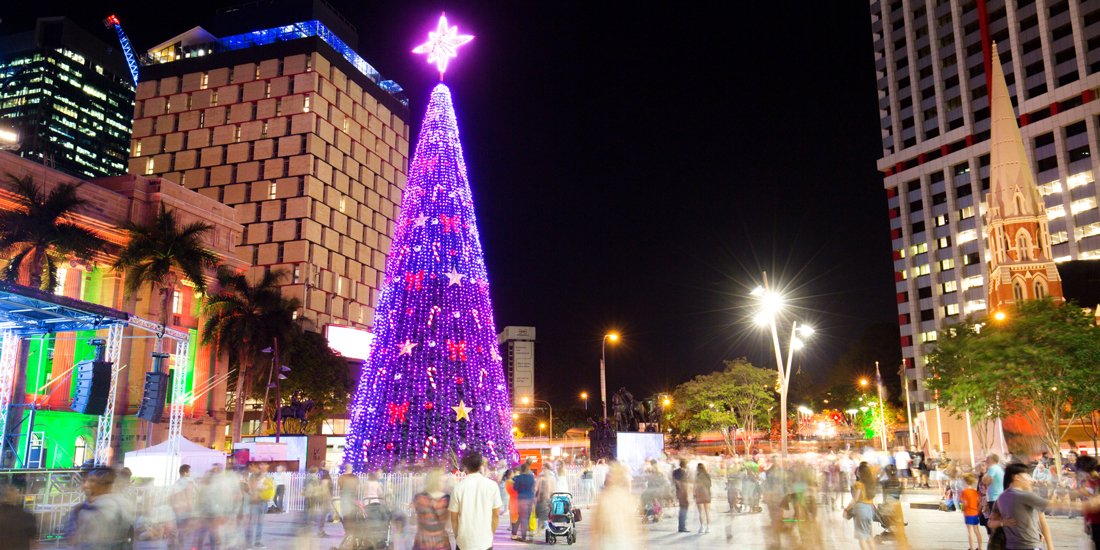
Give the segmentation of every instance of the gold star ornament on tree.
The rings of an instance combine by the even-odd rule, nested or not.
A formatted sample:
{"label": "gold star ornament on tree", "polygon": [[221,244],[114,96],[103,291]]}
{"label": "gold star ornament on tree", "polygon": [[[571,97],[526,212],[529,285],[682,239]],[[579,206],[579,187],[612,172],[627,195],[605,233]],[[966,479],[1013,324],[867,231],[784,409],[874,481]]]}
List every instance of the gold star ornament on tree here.
{"label": "gold star ornament on tree", "polygon": [[464,401],[460,399],[460,403],[456,406],[451,408],[455,411],[456,417],[456,421],[460,421],[463,420],[470,421],[469,413],[473,410],[472,408],[465,406]]}

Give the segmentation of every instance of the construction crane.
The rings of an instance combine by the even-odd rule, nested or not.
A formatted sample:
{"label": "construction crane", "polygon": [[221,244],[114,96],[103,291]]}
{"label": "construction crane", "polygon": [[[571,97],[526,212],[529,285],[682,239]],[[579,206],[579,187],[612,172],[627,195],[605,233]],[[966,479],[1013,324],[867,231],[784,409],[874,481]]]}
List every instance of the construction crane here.
{"label": "construction crane", "polygon": [[128,38],[124,32],[117,16],[112,14],[107,17],[103,22],[105,27],[114,29],[117,34],[135,86],[138,84],[139,66],[131,44]]}

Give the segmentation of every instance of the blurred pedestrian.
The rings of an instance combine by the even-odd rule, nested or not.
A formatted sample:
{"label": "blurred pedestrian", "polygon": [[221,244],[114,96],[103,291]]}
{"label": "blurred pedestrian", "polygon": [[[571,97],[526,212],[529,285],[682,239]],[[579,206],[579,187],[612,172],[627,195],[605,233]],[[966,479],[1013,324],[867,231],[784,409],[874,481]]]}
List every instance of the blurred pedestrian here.
{"label": "blurred pedestrian", "polygon": [[[502,515],[507,514],[511,517],[513,513],[514,504],[512,495],[514,492],[511,488],[511,482],[514,472],[512,469],[508,468],[502,474],[498,485],[504,507],[502,511]],[[509,521],[509,525],[515,521]]]}
{"label": "blurred pedestrian", "polygon": [[861,462],[856,469],[852,489],[852,500],[845,509],[845,516],[853,519],[854,531],[854,537],[857,541],[861,550],[873,550],[875,546],[872,531],[872,527],[875,511],[874,505],[875,479],[868,462]]}
{"label": "blurred pedestrian", "polygon": [[381,473],[377,469],[368,474],[366,481],[363,484],[363,499],[365,503],[376,502],[381,502],[384,496],[384,489],[381,480]]}
{"label": "blurred pedestrian", "polygon": [[502,503],[497,485],[480,473],[483,463],[481,454],[470,450],[462,459],[462,464],[467,474],[465,478],[455,486],[448,506],[452,528],[455,534],[455,550],[492,550],[494,534],[498,525]]}
{"label": "blurred pedestrian", "polygon": [[74,508],[70,514],[67,532],[67,537],[73,548],[80,550],[123,550],[132,546],[131,537],[135,515],[132,501],[112,490],[118,477],[114,470],[107,468],[96,468],[87,472],[83,481],[85,500]]}
{"label": "blurred pedestrian", "polygon": [[642,505],[631,491],[629,477],[623,465],[614,462],[609,469],[593,515],[592,537],[594,550],[632,550],[646,548],[644,534],[636,512]]}
{"label": "blurred pedestrian", "polygon": [[[1005,487],[1005,471],[1000,462],[1000,457],[996,454],[991,454],[987,457],[986,464],[986,469],[984,474],[981,478],[980,483],[984,486],[986,498],[985,505],[982,511],[982,515],[988,518],[994,504],[1003,492]],[[987,533],[991,533],[992,529],[987,525]]]}
{"label": "blurred pedestrian", "polygon": [[548,464],[539,474],[536,482],[534,508],[537,520],[536,525],[536,534],[543,531],[546,527],[550,511],[551,501],[551,496],[555,490],[556,486],[556,477],[552,469]]}
{"label": "blurred pedestrian", "polygon": [[38,529],[34,515],[24,509],[20,492],[12,485],[0,485],[0,533],[3,533],[4,548],[11,550],[30,550],[38,535]]}
{"label": "blurred pedestrian", "polygon": [[710,519],[709,509],[711,501],[711,479],[704,464],[700,461],[697,465],[694,483],[694,497],[699,513],[699,520],[700,522],[699,533],[709,533]]}
{"label": "blurred pedestrian", "polygon": [[279,464],[272,476],[275,486],[275,493],[273,499],[272,506],[269,512],[284,513],[286,510],[284,501],[288,476],[285,465]]}
{"label": "blurred pedestrian", "polygon": [[184,464],[179,467],[179,477],[172,487],[169,499],[172,511],[175,517],[175,530],[170,539],[170,549],[189,547],[185,541],[191,540],[191,532],[196,511],[195,508],[196,504],[197,488],[195,483],[191,476],[191,465]]}
{"label": "blurred pedestrian", "polygon": [[519,541],[531,541],[533,536],[529,532],[529,524],[533,508],[536,482],[534,476],[531,472],[529,464],[525,462],[520,467],[519,473],[513,477],[512,484],[517,496],[517,509],[516,516],[517,520],[512,526],[512,539]]}
{"label": "blurred pedestrian", "polygon": [[269,464],[261,463],[253,474],[253,478],[250,482],[251,498],[251,516],[249,530],[254,531],[253,548],[259,548],[265,547],[262,541],[264,517],[275,495],[276,490],[274,481],[268,472]]}
{"label": "blurred pedestrian", "polygon": [[677,501],[679,506],[678,525],[678,532],[683,533],[689,532],[686,524],[690,504],[688,499],[690,482],[688,470],[687,471],[688,463],[686,459],[681,459],[679,463],[679,468],[673,471],[672,475],[673,483]]}
{"label": "blurred pedestrian", "polygon": [[417,527],[412,550],[450,550],[450,540],[447,530],[449,498],[442,490],[443,473],[438,470],[431,470],[425,478],[424,490],[413,498],[412,506],[416,517]]}
{"label": "blurred pedestrian", "polygon": [[559,462],[556,467],[555,492],[572,493],[565,464],[563,462]]}
{"label": "blurred pedestrian", "polygon": [[897,477],[903,489],[907,487],[909,478],[912,477],[911,472],[912,456],[905,447],[899,446],[894,454],[894,462],[897,472]]}
{"label": "blurred pedestrian", "polygon": [[888,532],[883,535],[894,538],[897,547],[903,549],[909,548],[905,522],[901,502],[901,496],[904,489],[903,481],[899,477],[897,466],[891,464],[884,467],[885,478],[881,481],[883,500],[879,513]]}
{"label": "blurred pedestrian", "polygon": [[304,483],[304,489],[307,505],[307,510],[304,517],[306,526],[315,530],[317,535],[323,537],[328,535],[324,529],[331,503],[331,491],[327,479],[319,468],[313,466],[308,469],[308,474]]}
{"label": "blurred pedestrian", "polygon": [[343,473],[337,478],[338,498],[338,511],[344,526],[346,535],[348,530],[349,525],[355,517],[359,505],[360,483],[359,477],[355,475],[351,464],[344,464],[343,469]]}

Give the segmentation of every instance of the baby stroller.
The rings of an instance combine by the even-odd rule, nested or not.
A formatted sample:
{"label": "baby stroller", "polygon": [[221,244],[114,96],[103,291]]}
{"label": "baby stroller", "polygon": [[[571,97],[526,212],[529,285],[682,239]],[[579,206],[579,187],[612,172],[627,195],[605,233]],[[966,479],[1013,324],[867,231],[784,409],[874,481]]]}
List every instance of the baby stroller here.
{"label": "baby stroller", "polygon": [[390,546],[390,524],[392,515],[383,503],[376,501],[368,503],[356,502],[349,517],[340,514],[340,521],[345,530],[345,536],[338,547],[331,550],[388,550]]}
{"label": "baby stroller", "polygon": [[545,540],[547,544],[555,544],[558,537],[565,537],[569,545],[576,543],[576,528],[575,523],[580,520],[580,510],[575,509],[572,505],[572,498],[571,493],[557,492],[551,495],[550,511],[545,532]]}
{"label": "baby stroller", "polygon": [[643,514],[644,518],[647,523],[654,523],[658,522],[662,514],[662,509],[660,501],[658,498],[647,498],[645,503],[643,505]]}

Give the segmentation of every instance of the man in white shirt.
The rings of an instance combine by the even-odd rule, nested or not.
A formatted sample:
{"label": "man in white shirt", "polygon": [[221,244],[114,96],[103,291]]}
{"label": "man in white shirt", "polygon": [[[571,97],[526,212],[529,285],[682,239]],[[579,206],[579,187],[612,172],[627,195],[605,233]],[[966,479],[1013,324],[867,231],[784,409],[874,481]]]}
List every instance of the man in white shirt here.
{"label": "man in white shirt", "polygon": [[483,458],[479,453],[471,451],[463,457],[462,464],[467,473],[466,477],[456,485],[451,495],[449,507],[452,528],[455,534],[456,550],[492,550],[493,538],[498,525],[500,512],[503,504],[497,484],[480,473],[483,463]]}
{"label": "man in white shirt", "polygon": [[894,460],[898,473],[898,477],[901,482],[903,487],[907,486],[908,480],[911,476],[910,467],[912,459],[908,451],[903,447],[898,447],[898,448],[894,455]]}

